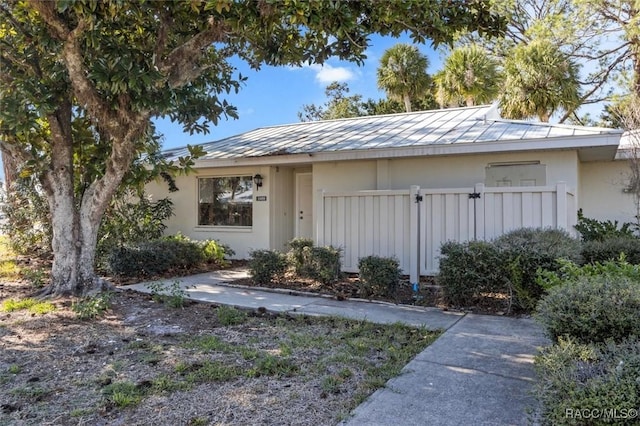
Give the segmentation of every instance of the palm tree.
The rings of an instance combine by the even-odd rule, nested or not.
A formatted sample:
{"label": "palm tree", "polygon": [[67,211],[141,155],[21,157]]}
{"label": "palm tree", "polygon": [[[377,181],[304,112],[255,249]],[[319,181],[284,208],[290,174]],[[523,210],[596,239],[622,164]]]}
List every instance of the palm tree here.
{"label": "palm tree", "polygon": [[573,62],[555,45],[547,40],[535,40],[529,44],[516,46],[505,60],[505,77],[504,90],[500,98],[500,105],[502,113],[506,118],[520,119],[537,116],[541,122],[548,122],[551,115],[559,109],[569,113],[579,107],[579,91],[578,66]]}
{"label": "palm tree", "polygon": [[381,59],[379,68],[377,70],[377,80],[379,88],[385,90],[389,98],[404,102],[406,112],[411,112],[411,103],[412,99],[423,96],[430,86],[430,78],[426,71],[428,64],[428,60],[426,56],[420,53],[417,47],[411,45],[399,43],[385,51]]}
{"label": "palm tree", "polygon": [[491,102],[496,98],[500,90],[500,84],[501,78],[497,61],[490,57],[485,49],[475,44],[455,48],[446,60],[443,69],[434,78],[436,89],[436,97],[441,107],[450,106],[458,106],[464,103],[468,106]]}

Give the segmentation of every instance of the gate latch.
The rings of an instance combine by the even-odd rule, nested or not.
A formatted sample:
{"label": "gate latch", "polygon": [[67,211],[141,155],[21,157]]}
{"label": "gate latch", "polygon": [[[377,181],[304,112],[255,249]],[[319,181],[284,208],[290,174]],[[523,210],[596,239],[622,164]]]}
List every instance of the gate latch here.
{"label": "gate latch", "polygon": [[415,202],[418,203],[422,201],[423,201],[423,196],[419,194],[418,193],[415,197]]}
{"label": "gate latch", "polygon": [[481,198],[481,193],[474,192],[469,194],[469,199],[477,199]]}

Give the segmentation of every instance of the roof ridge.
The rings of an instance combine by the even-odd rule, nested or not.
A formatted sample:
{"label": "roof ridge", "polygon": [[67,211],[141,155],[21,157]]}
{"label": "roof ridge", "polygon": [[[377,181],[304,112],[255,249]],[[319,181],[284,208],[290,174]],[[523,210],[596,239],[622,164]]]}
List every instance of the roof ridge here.
{"label": "roof ridge", "polygon": [[371,119],[383,117],[409,115],[431,114],[445,112],[450,112],[460,110],[470,110],[477,109],[475,110],[488,109],[488,113],[493,105],[494,104],[484,104],[470,107],[466,106],[462,107],[446,108],[405,112],[382,114],[377,114],[342,118],[338,118],[325,120],[307,121],[292,123],[277,124],[268,126],[259,127],[250,131],[262,129],[304,125],[310,125],[320,123],[326,123],[342,121],[349,121],[361,119]]}
{"label": "roof ridge", "polygon": [[[622,133],[625,131],[621,129],[603,127],[597,126],[590,126],[572,125],[561,123],[555,123],[535,121],[520,120],[501,118],[488,118],[485,120],[489,121],[518,124],[533,125],[541,127],[549,127],[571,129],[576,129],[596,131],[604,132],[609,133]],[[482,120],[479,117],[478,120]]]}

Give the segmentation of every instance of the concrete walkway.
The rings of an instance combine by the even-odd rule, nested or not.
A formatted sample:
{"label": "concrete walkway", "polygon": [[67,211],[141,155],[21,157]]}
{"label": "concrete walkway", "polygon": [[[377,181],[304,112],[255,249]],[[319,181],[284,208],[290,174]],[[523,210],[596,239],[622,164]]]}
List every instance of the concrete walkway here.
{"label": "concrete walkway", "polygon": [[[549,343],[538,326],[532,320],[503,317],[446,312],[439,309],[363,301],[338,301],[332,298],[306,294],[294,295],[288,290],[273,291],[232,285],[233,280],[247,277],[246,271],[227,270],[177,278],[191,299],[246,308],[264,308],[271,311],[297,313],[311,315],[333,315],[382,323],[401,322],[416,326],[445,330],[445,333],[406,366],[398,377],[392,379],[356,409],[344,425],[467,425],[530,425],[529,413],[534,404],[530,391],[534,382],[533,359],[538,347]],[[144,283],[123,287],[149,293]],[[177,280],[165,280],[168,285]]]}

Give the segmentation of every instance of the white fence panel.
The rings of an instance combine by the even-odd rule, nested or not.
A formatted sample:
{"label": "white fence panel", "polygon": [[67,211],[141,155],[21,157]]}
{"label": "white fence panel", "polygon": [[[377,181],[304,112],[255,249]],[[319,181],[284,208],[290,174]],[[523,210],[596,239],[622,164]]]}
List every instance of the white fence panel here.
{"label": "white fence panel", "polygon": [[489,240],[515,229],[526,227],[541,228],[554,227],[558,226],[557,215],[557,199],[555,187],[515,187],[485,188],[479,204],[483,206],[485,217],[483,229],[479,223],[478,238]]}
{"label": "white fence panel", "polygon": [[[439,269],[440,246],[447,241],[491,240],[512,230],[524,227],[541,228],[559,228],[574,233],[573,226],[576,222],[576,202],[574,193],[568,190],[563,182],[555,186],[535,187],[495,187],[487,188],[482,184],[478,184],[473,188],[434,190],[422,189],[423,200],[420,210],[420,275],[436,275]],[[473,193],[478,194],[478,198],[469,197]]]}
{"label": "white fence panel", "polygon": [[420,275],[432,275],[438,272],[438,259],[440,255],[440,246],[447,241],[466,241],[474,238],[474,219],[473,200],[469,198],[469,194],[474,191],[470,188],[446,189],[442,190],[424,189],[420,191],[422,198],[420,205],[420,268]]}
{"label": "white fence panel", "polygon": [[[421,189],[415,186],[408,190],[388,190],[345,192],[330,192],[318,191],[316,202],[316,236],[318,245],[330,245],[343,249],[343,271],[357,272],[358,260],[362,257],[372,255],[397,258],[404,273],[411,275],[412,281],[419,275],[435,275],[439,269],[440,246],[447,241],[490,240],[514,229],[524,227],[565,229],[571,233],[576,222],[576,196],[563,182],[555,186],[535,187],[500,187],[485,188],[483,184],[478,184],[473,188]],[[416,205],[416,198],[422,200]]]}
{"label": "white fence panel", "polygon": [[343,249],[343,270],[347,272],[357,272],[359,258],[370,255],[389,257],[395,257],[399,260],[401,269],[408,274],[410,262],[410,244],[409,239],[411,230],[410,221],[410,190],[383,190],[385,191],[321,192],[317,198],[318,206],[317,240],[319,245],[330,245]]}

